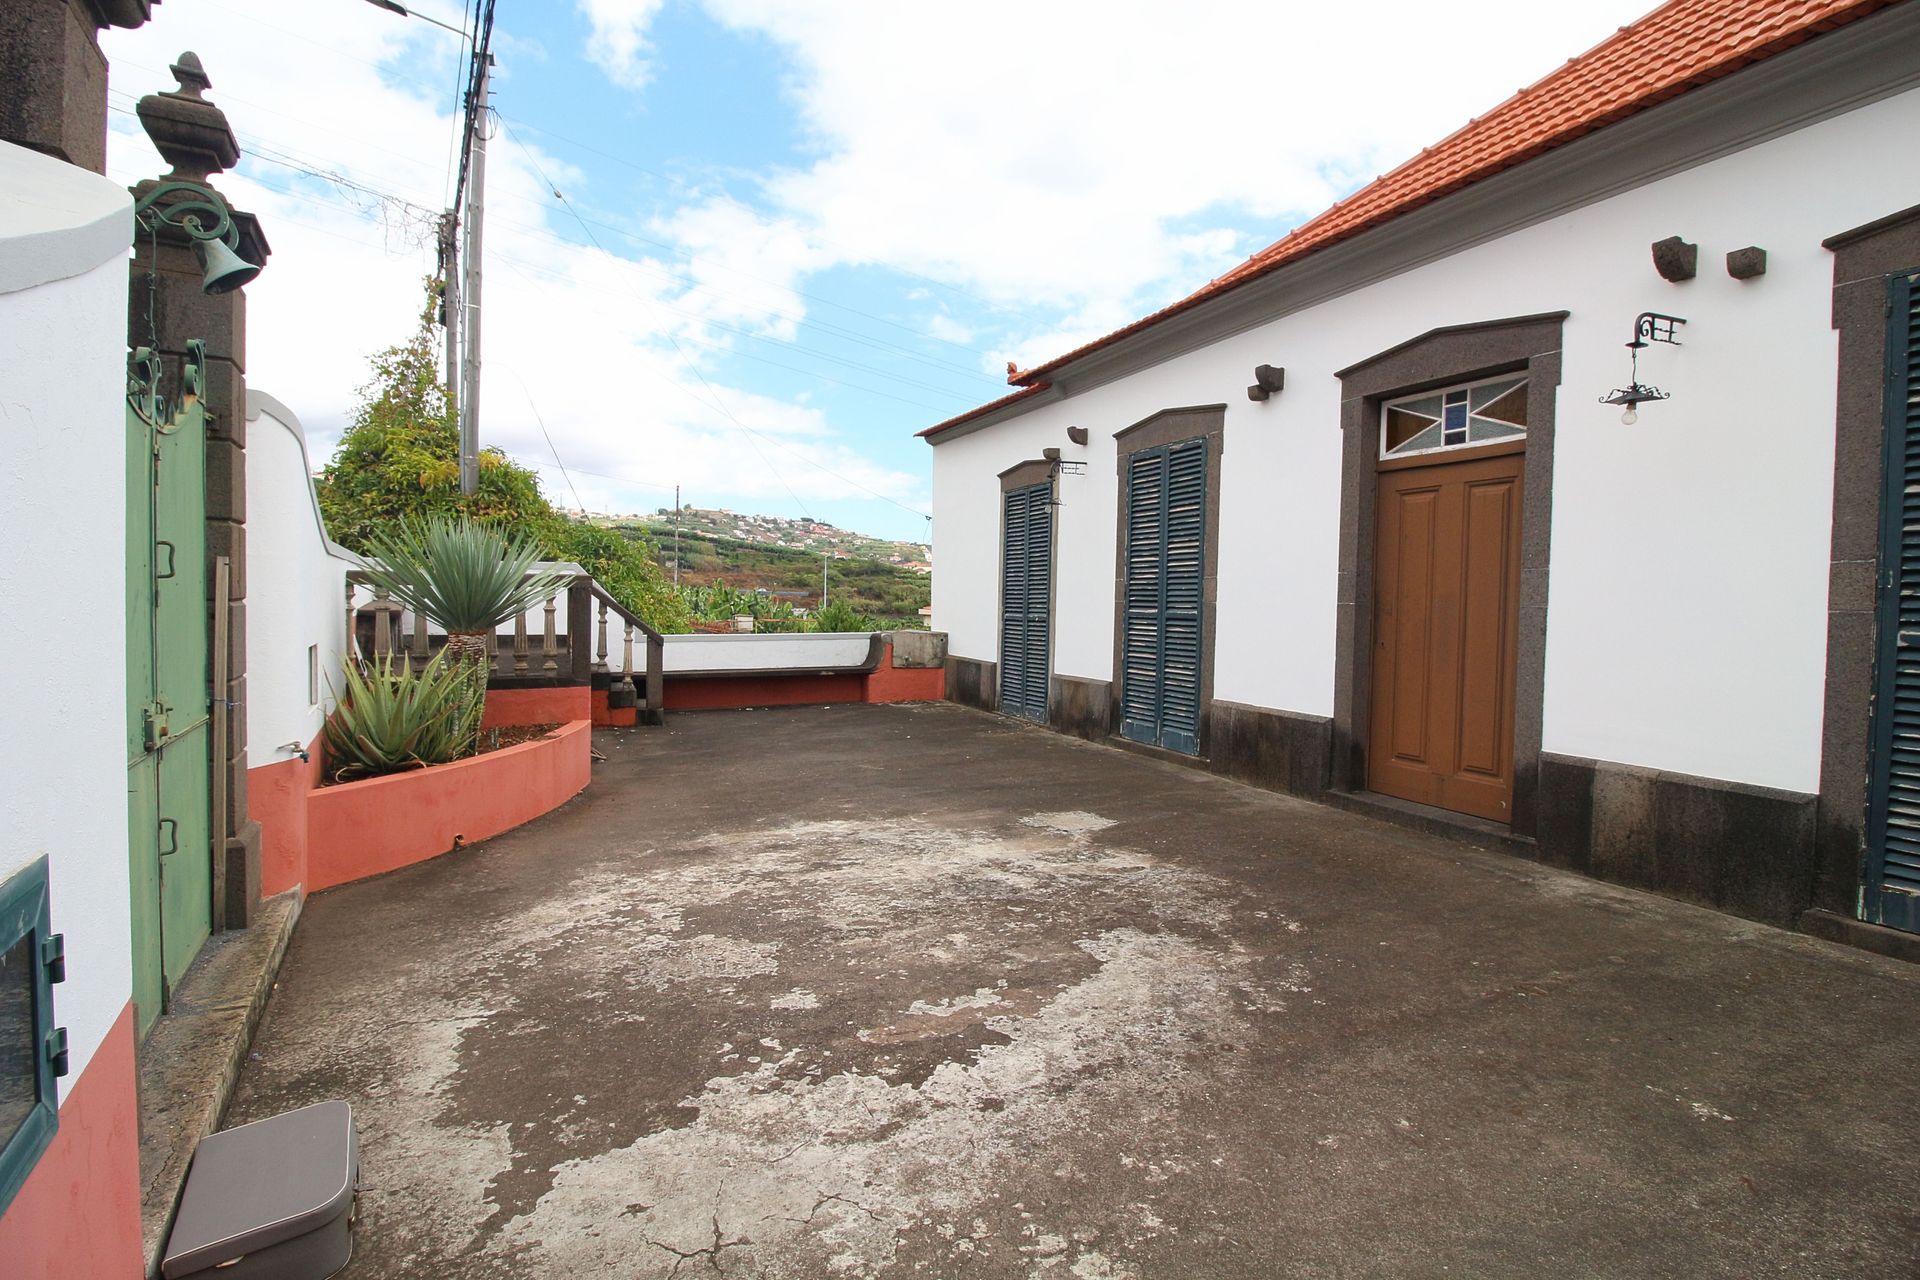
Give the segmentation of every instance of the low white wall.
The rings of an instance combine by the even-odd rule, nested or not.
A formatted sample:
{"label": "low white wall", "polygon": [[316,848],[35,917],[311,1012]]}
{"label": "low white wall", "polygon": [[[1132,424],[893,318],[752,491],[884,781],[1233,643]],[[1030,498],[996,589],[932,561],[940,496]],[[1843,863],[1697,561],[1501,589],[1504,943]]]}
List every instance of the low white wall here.
{"label": "low white wall", "polygon": [[[816,670],[858,667],[865,663],[871,648],[871,632],[847,633],[689,634],[664,636],[663,670],[666,675],[689,672],[738,672],[744,675],[773,671]],[[636,670],[645,660],[637,653]]]}
{"label": "low white wall", "polygon": [[[1822,239],[1912,205],[1920,195],[1909,166],[1886,163],[1920,136],[1920,91],[1909,91],[1624,192],[1281,317],[1194,351],[935,447],[936,561],[933,627],[949,632],[955,656],[997,660],[1000,471],[1055,446],[1087,473],[1060,477],[1054,670],[1106,681],[1112,679],[1117,490],[1113,433],[1166,407],[1226,404],[1219,546],[1215,698],[1329,716],[1332,712],[1342,448],[1338,370],[1436,327],[1568,310],[1556,416],[1544,749],[1804,792],[1818,789],[1835,423],[1836,343],[1831,323],[1832,258]],[[1636,314],[1649,309],[1687,317],[1680,348],[1654,346],[1642,355],[1641,378],[1674,391],[1627,428],[1598,398],[1628,379],[1627,341]],[[1652,271],[1648,245],[1677,232],[1702,245],[1697,279],[1669,285]],[[1728,277],[1722,255],[1749,244],[1769,251],[1767,274],[1745,283]],[[1286,367],[1286,389],[1265,404],[1247,401],[1244,388],[1261,362]],[[1089,428],[1089,446],[1069,444],[1068,426]]]}
{"label": "low white wall", "polygon": [[[49,858],[52,928],[66,936],[67,980],[54,989],[56,1018],[68,1030],[71,1068],[63,1093],[76,1081],[131,998],[131,935],[128,849],[126,669],[126,252],[132,238],[131,200],[125,190],[106,179],[19,147],[0,142],[0,514],[0,627],[22,647],[0,669],[0,700],[9,730],[0,736],[0,807],[8,829],[0,847],[0,880],[43,855]],[[54,645],[38,644],[64,626],[84,626],[91,637],[82,667],[63,665]]]}
{"label": "low white wall", "polygon": [[327,538],[314,491],[304,433],[295,414],[270,395],[250,390],[246,409],[249,423],[246,454],[248,501],[247,754],[250,768],[290,759],[289,743],[310,744],[333,704],[332,689],[340,685],[345,635],[344,576],[359,560]]}

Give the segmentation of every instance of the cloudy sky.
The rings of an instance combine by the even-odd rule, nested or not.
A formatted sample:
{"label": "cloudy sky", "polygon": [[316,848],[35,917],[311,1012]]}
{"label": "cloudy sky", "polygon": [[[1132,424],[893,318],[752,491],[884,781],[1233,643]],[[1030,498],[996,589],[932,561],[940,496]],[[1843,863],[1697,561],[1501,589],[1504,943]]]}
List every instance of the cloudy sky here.
{"label": "cloudy sky", "polygon": [[[538,468],[556,503],[637,512],[671,503],[676,482],[690,504],[813,517],[888,537],[925,538],[931,454],[914,431],[1005,392],[1006,361],[1038,362],[1177,298],[1639,15],[1651,0],[1278,2],[710,0],[498,0],[485,245],[483,440]],[[375,351],[407,336],[432,259],[432,224],[450,194],[463,46],[455,35],[356,0],[163,0],[146,28],[101,36],[111,64],[109,173],[127,184],[164,168],[131,115],[139,96],[173,87],[166,67],[186,48],[198,52],[248,155],[216,184],[261,220],[275,252],[250,289],[249,378],[302,416],[317,462],[331,453]],[[460,0],[420,0],[409,7],[460,26]]]}

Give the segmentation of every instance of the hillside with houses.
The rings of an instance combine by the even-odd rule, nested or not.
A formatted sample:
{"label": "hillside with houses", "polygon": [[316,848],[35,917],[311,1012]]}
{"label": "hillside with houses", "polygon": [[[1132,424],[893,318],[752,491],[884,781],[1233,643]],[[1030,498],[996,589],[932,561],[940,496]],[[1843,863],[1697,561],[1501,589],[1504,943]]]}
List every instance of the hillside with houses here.
{"label": "hillside with houses", "polygon": [[608,528],[636,529],[665,548],[670,547],[676,527],[684,540],[690,536],[829,555],[837,559],[855,558],[875,561],[922,574],[931,574],[931,550],[928,544],[883,539],[846,530],[819,520],[739,513],[725,508],[707,509],[685,505],[677,514],[668,506],[647,515],[590,517],[592,522]]}

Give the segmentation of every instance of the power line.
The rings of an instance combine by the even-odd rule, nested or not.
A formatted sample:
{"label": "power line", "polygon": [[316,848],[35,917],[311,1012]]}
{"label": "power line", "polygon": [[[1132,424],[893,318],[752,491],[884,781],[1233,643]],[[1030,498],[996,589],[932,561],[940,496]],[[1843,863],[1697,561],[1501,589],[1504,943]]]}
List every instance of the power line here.
{"label": "power line", "polygon": [[[736,425],[753,436],[764,440],[814,466],[821,471],[893,505],[929,520],[933,517],[928,513],[919,511],[852,479],[841,474],[806,456],[787,449],[776,440],[761,433],[739,419],[720,399],[717,391],[693,361],[687,356],[678,339],[671,330],[661,330],[680,355],[683,363],[699,380],[713,399],[713,406]],[[607,252],[564,194],[549,184],[555,195],[576,219],[594,246],[603,252]],[[792,496],[792,490],[769,461],[769,467]],[[535,170],[544,183],[547,179],[535,164]],[[796,495],[795,502],[804,513],[806,504],[801,504]]]}
{"label": "power line", "polygon": [[509,367],[522,387],[530,408],[553,456],[555,462],[574,497],[577,506],[584,514],[585,505],[579,494],[547,428],[527,385],[517,370],[513,370]]}
{"label": "power line", "polygon": [[[1005,314],[1020,316],[1034,320],[1046,319],[1031,309],[977,295],[957,285],[898,266],[889,266],[890,270],[960,296]],[[601,149],[538,125],[527,124],[526,126],[563,142],[612,160],[636,171],[666,182],[672,182],[670,178],[629,159]],[[822,238],[821,242],[847,253],[847,247]]]}
{"label": "power line", "polygon": [[[931,358],[904,348],[872,340],[845,330],[838,330],[841,336],[886,352],[899,354],[926,364],[962,373],[967,376],[983,382],[993,382],[976,370]],[[511,126],[504,129],[509,138],[521,152],[540,179],[556,199],[561,200],[585,230],[588,222],[547,177],[533,154],[520,140]],[[942,394],[961,395],[945,388],[926,383],[858,362],[815,352],[819,358]],[[738,297],[712,287],[692,277],[669,271],[653,269],[644,263],[635,263],[630,259],[622,259],[638,267],[651,270],[653,274],[688,286],[690,291],[705,289],[722,297]],[[727,331],[760,341],[790,341],[782,339],[772,339],[746,330],[738,329],[708,318],[683,313]],[[772,307],[762,307],[768,314],[794,320],[801,324],[818,323]],[[635,235],[633,239],[670,248],[664,244]],[[595,247],[607,252],[588,230]],[[818,324],[822,329],[837,330],[837,326]],[[794,347],[799,347],[798,342],[790,342]],[[607,228],[619,232],[619,228]],[[571,243],[560,239],[563,244]]]}

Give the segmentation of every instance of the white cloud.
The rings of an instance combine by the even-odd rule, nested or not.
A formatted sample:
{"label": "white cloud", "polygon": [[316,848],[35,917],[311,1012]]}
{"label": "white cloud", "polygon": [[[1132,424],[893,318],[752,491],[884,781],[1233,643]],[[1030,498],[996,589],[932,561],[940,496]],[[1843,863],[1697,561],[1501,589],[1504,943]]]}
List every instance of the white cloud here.
{"label": "white cloud", "polygon": [[[591,177],[541,149],[530,135],[497,138],[489,153],[482,440],[542,469],[550,498],[572,504],[546,441],[550,433],[588,505],[621,510],[657,508],[678,481],[708,504],[723,495],[781,510],[839,498],[867,496],[859,485],[912,505],[926,503],[924,478],[877,465],[846,444],[820,409],[756,395],[717,374],[715,348],[733,340],[714,323],[772,334],[787,332],[804,307],[791,285],[812,263],[797,235],[723,200],[691,206],[667,221],[711,262],[691,267],[671,256],[629,258],[576,242],[581,231],[533,166],[576,199],[591,195]],[[432,222],[445,200],[459,42],[428,27],[352,7],[320,37],[300,37],[296,57],[265,57],[262,51],[288,42],[301,8],[288,3],[244,15],[212,0],[171,0],[145,29],[104,33],[119,109],[131,110],[133,95],[173,88],[165,68],[185,42],[197,49],[214,83],[209,98],[224,107],[252,156],[213,181],[237,207],[256,213],[274,250],[265,271],[249,288],[248,383],[286,401],[302,418],[316,464],[328,457],[369,374],[368,356],[405,338],[434,264]],[[111,115],[109,172],[127,184],[165,168],[129,115]],[[391,205],[265,159],[265,148],[412,203]]]}
{"label": "white cloud", "polygon": [[935,313],[927,319],[925,328],[930,335],[942,341],[962,345],[971,343],[977,334],[973,328],[944,313]]}
{"label": "white cloud", "polygon": [[[968,286],[1012,307],[1131,317],[1209,278],[1331,202],[1351,181],[1372,177],[1538,77],[1638,12],[1650,0],[1597,0],[1581,5],[1539,5],[1536,0],[1479,0],[1470,6],[1399,0],[1330,5],[1071,0],[1042,3],[823,5],[814,0],[705,0],[724,21],[789,45],[800,69],[788,85],[823,157],[807,167],[772,177],[769,192],[782,213],[811,226],[843,260],[899,267]],[[1237,235],[1250,218],[1266,221],[1272,234]]]}
{"label": "white cloud", "polygon": [[665,0],[576,0],[578,9],[588,18],[591,29],[585,55],[617,83],[632,89],[643,88],[651,76],[652,68],[647,31]]}

